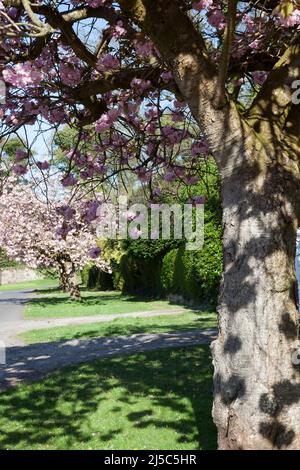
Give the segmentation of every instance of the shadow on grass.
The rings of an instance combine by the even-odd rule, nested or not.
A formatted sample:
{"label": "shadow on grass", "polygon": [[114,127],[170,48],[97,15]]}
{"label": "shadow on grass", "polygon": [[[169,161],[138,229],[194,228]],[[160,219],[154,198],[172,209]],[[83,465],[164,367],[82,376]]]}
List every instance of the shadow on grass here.
{"label": "shadow on grass", "polygon": [[[151,304],[152,302],[165,301],[167,306],[174,306],[196,312],[202,310],[213,312],[215,310],[209,305],[190,305],[188,302],[180,304],[171,300],[167,300],[162,298],[160,299],[133,294],[124,294],[120,292],[111,291],[110,293],[104,292],[96,292],[86,289],[81,289],[82,294],[83,294],[80,302],[76,302],[76,304],[86,306],[96,306],[94,305],[105,306],[111,304],[127,305],[125,303],[136,303]],[[68,294],[62,293],[57,287],[52,289],[40,290],[37,293],[44,296],[42,297],[29,298],[26,302],[29,305],[43,307],[65,304],[75,305],[73,301],[69,298]],[[52,296],[54,294],[58,294],[59,292],[60,296]],[[51,296],[47,297],[47,294]]]}
{"label": "shadow on grass", "polygon": [[61,294],[63,293],[59,286],[54,286],[56,287],[50,287],[42,289],[35,289],[33,292],[38,295],[43,295],[59,293]]}
{"label": "shadow on grass", "polygon": [[173,448],[161,446],[168,445],[160,440],[160,433],[169,430],[175,448],[204,449],[214,449],[216,445],[216,435],[211,416],[212,396],[212,375],[210,353],[208,345],[182,349],[155,351],[137,355],[105,359],[83,365],[65,369],[48,377],[44,381],[20,387],[0,394],[0,445],[1,449],[12,448],[26,449],[35,448],[105,448],[109,441],[112,449],[128,449],[135,448],[135,441],[141,439],[147,443],[147,436],[156,442],[152,448]]}
{"label": "shadow on grass", "polygon": [[[50,294],[54,294],[56,293],[65,294],[59,286],[52,286],[54,287],[49,286],[51,287],[39,288],[35,289],[34,293],[44,295]],[[81,285],[79,285],[81,294],[82,293],[85,292],[99,292],[99,290],[95,289],[90,289],[85,286]],[[67,295],[69,294],[65,293],[66,296],[69,296]]]}
{"label": "shadow on grass", "polygon": [[[88,291],[87,295],[83,295],[81,301],[77,304],[88,305],[107,305],[113,303],[144,303],[148,304],[156,301],[159,299],[147,298],[141,296],[131,295],[124,295],[120,293],[105,294],[101,293],[95,293]],[[30,298],[27,303],[30,305],[36,305],[44,307],[51,305],[58,305],[67,303],[74,304],[74,302],[68,296],[68,294],[62,294],[61,296],[45,297]],[[167,303],[170,305],[178,305],[170,302]],[[183,309],[185,307],[182,305]]]}
{"label": "shadow on grass", "polygon": [[132,297],[117,296],[93,295],[89,295],[88,297],[84,297],[79,301],[73,302],[75,301],[70,299],[66,296],[58,297],[53,297],[33,298],[26,302],[28,306],[36,306],[44,308],[50,306],[58,306],[63,304],[88,306],[106,306],[114,304],[118,305],[118,306],[124,302],[137,303],[143,302],[144,303],[152,302],[154,300],[148,300]]}
{"label": "shadow on grass", "polygon": [[[152,323],[139,325],[134,323],[123,325],[119,323],[113,324],[112,322],[110,326],[105,326],[105,328],[101,328],[101,323],[94,327],[87,326],[83,325],[75,327],[70,326],[61,328],[67,329],[67,333],[61,332],[59,327],[54,329],[56,334],[51,335],[51,329],[47,329],[41,330],[41,332],[33,330],[26,334],[24,334],[24,339],[29,343],[39,341],[37,342],[50,341],[65,341],[73,339],[84,339],[101,337],[124,336],[148,333],[167,333],[186,332],[198,330],[212,329],[216,328],[216,320],[214,323],[213,319],[201,318],[201,311],[198,316],[200,317],[188,323],[182,324],[170,324]],[[36,340],[34,336],[35,332],[38,335]],[[76,331],[77,329],[81,331]]]}

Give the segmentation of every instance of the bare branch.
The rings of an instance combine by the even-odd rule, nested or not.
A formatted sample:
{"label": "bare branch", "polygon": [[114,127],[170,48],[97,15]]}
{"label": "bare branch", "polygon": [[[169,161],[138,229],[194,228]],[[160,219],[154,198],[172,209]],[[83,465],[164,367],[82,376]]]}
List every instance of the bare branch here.
{"label": "bare branch", "polygon": [[278,62],[275,65],[253,103],[247,115],[248,121],[255,127],[256,131],[267,132],[271,130],[280,129],[284,126],[290,108],[292,104],[292,95],[293,91],[292,86],[293,81],[299,77],[300,69],[300,46],[298,38],[285,52]]}
{"label": "bare branch", "polygon": [[219,108],[223,107],[226,102],[226,92],[225,87],[227,78],[231,52],[233,40],[234,39],[237,11],[237,6],[238,0],[228,0],[228,10],[226,27],[224,33],[224,40],[219,68],[218,72],[218,76],[214,98],[214,103],[215,107]]}
{"label": "bare branch", "polygon": [[[131,87],[131,83],[134,78],[138,78],[147,79],[151,81],[156,88],[159,84],[161,69],[157,67],[152,67],[148,67],[127,69],[114,72],[105,73],[103,78],[86,82],[75,89],[74,94],[81,99],[89,97],[94,95],[106,93],[115,89],[128,89]],[[173,83],[172,91],[178,91],[175,84]],[[163,87],[166,87],[165,83]]]}
{"label": "bare branch", "polygon": [[38,17],[33,11],[29,0],[21,0],[23,6],[25,10],[33,24],[42,29],[47,26],[42,22],[40,21]]}

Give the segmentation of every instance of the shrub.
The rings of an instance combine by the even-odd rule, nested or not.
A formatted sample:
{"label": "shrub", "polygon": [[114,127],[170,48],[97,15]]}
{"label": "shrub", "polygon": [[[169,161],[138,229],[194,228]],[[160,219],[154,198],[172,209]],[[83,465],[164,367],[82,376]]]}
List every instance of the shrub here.
{"label": "shrub", "polygon": [[168,240],[153,240],[141,239],[133,240],[127,239],[129,240],[124,240],[123,245],[124,250],[128,254],[135,258],[139,259],[148,260],[153,260],[161,257],[174,248],[178,247],[183,244],[182,240],[176,240],[172,239]]}
{"label": "shrub", "polygon": [[181,294],[186,300],[204,301],[216,305],[218,295],[218,291],[222,267],[221,227],[210,222],[205,225],[204,230],[205,239],[203,249],[196,251],[188,251],[181,247],[173,250],[166,254],[163,258],[160,277],[161,281],[162,291],[166,294]]}
{"label": "shrub", "polygon": [[[221,217],[221,207],[217,167],[213,161],[209,160],[200,168],[199,174],[200,180],[198,184],[191,186],[182,185],[176,195],[177,202],[183,204],[190,201],[196,196],[203,195],[206,199],[205,206],[204,245],[202,249],[197,251],[186,251],[183,240],[139,240],[110,241],[99,244],[102,250],[102,255],[110,264],[113,271],[112,280],[113,287],[129,293],[139,293],[150,296],[160,296],[168,294],[178,294],[189,300],[197,302],[208,302],[215,305],[217,300],[218,290],[222,266],[222,257],[221,238],[222,234]],[[98,280],[99,274],[91,271],[88,285],[93,286],[104,283]],[[164,192],[160,202],[174,202],[174,194],[167,197]]]}
{"label": "shrub", "polygon": [[161,293],[160,271],[161,259],[157,258],[149,259],[136,258],[129,254],[124,254],[121,259],[120,266],[120,271],[123,281],[122,291],[130,293],[139,293],[146,296],[159,296]]}
{"label": "shrub", "polygon": [[112,274],[101,271],[96,266],[92,265],[86,265],[82,272],[82,280],[83,284],[85,284],[87,288],[91,289],[104,290],[113,290],[114,286],[113,285],[113,278]]}
{"label": "shrub", "polygon": [[3,249],[0,248],[0,269],[13,268],[21,268],[22,266],[21,264],[9,258],[8,257]]}

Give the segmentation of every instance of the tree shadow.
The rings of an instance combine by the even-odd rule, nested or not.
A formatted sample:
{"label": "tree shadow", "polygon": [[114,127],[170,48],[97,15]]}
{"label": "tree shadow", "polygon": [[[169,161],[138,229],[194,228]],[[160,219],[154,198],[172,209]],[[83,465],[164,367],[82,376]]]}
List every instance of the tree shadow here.
{"label": "tree shadow", "polygon": [[[59,332],[60,326],[54,330],[59,335],[54,337],[56,341],[66,341],[72,339],[81,339],[102,337],[106,338],[107,337],[131,335],[149,333],[174,333],[178,332],[183,333],[188,333],[194,331],[201,331],[205,330],[210,331],[215,331],[217,335],[217,330],[212,323],[211,319],[201,318],[199,314],[199,318],[183,325],[179,324],[173,324],[164,325],[154,321],[155,317],[152,322],[150,317],[148,317],[149,323],[147,324],[143,323],[139,325],[137,322],[138,318],[134,318],[132,323],[123,325],[118,321],[115,325],[113,321],[109,326],[105,325],[105,329],[101,329],[101,323],[85,328],[84,324],[77,327],[68,327],[68,331],[64,332],[66,327],[62,327],[61,334]],[[46,340],[49,338],[47,329],[42,330],[43,336]],[[43,341],[39,335],[38,341]]]}
{"label": "tree shadow", "polygon": [[[141,304],[141,310],[145,304],[149,306],[151,303],[160,301],[156,298],[147,297],[140,295],[129,295],[113,292],[109,294],[101,292],[95,293],[89,291],[84,293],[78,305],[87,307],[90,306],[95,306],[99,305],[100,307],[111,306],[116,303],[116,309],[123,305],[132,304]],[[9,299],[9,301],[25,304],[32,306],[44,308],[51,306],[70,305],[74,305],[74,301],[69,298],[68,294],[63,294],[59,296],[45,295],[41,297],[36,297],[25,299]],[[166,306],[179,306],[183,309],[198,311],[199,307],[192,307],[187,303],[178,303],[170,301],[166,301]],[[125,308],[127,309],[129,305]]]}
{"label": "tree shadow", "polygon": [[54,287],[45,288],[41,289],[39,288],[34,290],[33,292],[37,295],[53,294],[58,293],[62,293],[62,291],[60,287],[56,286]]}
{"label": "tree shadow", "polygon": [[293,429],[288,427],[285,423],[280,421],[280,414],[283,410],[300,401],[300,383],[296,383],[292,384],[289,380],[283,380],[273,385],[269,394],[266,393],[261,396],[259,406],[262,413],[269,417],[269,420],[261,421],[259,430],[262,436],[269,440],[274,447],[278,449],[289,446],[293,441],[295,439],[296,435]]}
{"label": "tree shadow", "polygon": [[147,444],[147,435],[151,436],[153,446],[153,433],[157,434],[156,449],[165,448],[159,438],[160,432],[171,431],[175,448],[190,448],[213,449],[216,445],[216,434],[211,416],[212,394],[212,371],[210,363],[210,353],[207,345],[184,349],[155,351],[136,355],[100,360],[83,365],[65,369],[50,376],[41,382],[16,388],[0,394],[0,448],[38,448],[106,448],[108,441],[111,448],[131,449],[135,444],[134,439],[141,438]]}

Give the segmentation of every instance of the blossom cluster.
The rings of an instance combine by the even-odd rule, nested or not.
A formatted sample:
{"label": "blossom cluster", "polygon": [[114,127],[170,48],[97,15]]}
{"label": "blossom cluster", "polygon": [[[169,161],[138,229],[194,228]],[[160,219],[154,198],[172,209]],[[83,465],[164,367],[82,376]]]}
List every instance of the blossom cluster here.
{"label": "blossom cluster", "polygon": [[78,269],[82,269],[88,262],[93,262],[102,270],[109,270],[109,266],[101,257],[101,253],[97,245],[97,239],[86,219],[88,211],[88,202],[78,204],[73,207],[65,201],[54,201],[50,202],[42,201],[36,193],[32,184],[25,184],[12,177],[8,180],[4,191],[0,198],[1,221],[0,230],[0,245],[6,252],[9,257],[34,268],[41,267],[58,267],[63,260],[71,262]]}
{"label": "blossom cluster", "polygon": [[[178,179],[192,185],[196,178],[197,163],[209,155],[209,146],[203,135],[194,131],[192,116],[186,105],[180,99],[180,92],[173,72],[161,56],[154,43],[122,11],[122,5],[110,0],[70,0],[65,11],[62,6],[56,14],[88,13],[88,18],[74,20],[73,32],[78,34],[77,39],[70,42],[64,32],[58,29],[47,35],[42,47],[33,48],[29,46],[33,41],[24,34],[17,34],[19,23],[35,30],[30,19],[24,10],[4,6],[5,2],[0,2],[0,74],[6,84],[6,101],[0,105],[0,136],[14,132],[22,126],[36,126],[45,121],[55,129],[65,126],[78,127],[78,143],[66,151],[66,158],[70,163],[65,174],[60,178],[65,189],[93,179],[109,181],[118,168],[125,168],[133,172],[140,182],[147,184],[159,173],[168,183]],[[238,2],[237,22],[231,55],[232,75],[230,71],[226,85],[228,93],[235,93],[237,97],[247,91],[253,96],[266,80],[269,70],[264,68],[260,59],[263,52],[267,49],[272,59],[277,57],[285,43],[286,38],[294,32],[300,23],[300,14],[296,0],[286,0],[273,9],[260,9],[259,5],[248,5]],[[201,31],[208,44],[210,60],[218,65],[227,16],[227,12],[223,2],[216,0],[202,0],[193,2],[183,1],[195,25],[202,24]],[[27,175],[33,164],[42,172],[49,172],[49,161],[33,161],[29,153],[17,154],[10,168],[17,177]],[[243,64],[251,64],[252,68],[248,71]],[[253,65],[259,56],[257,70]],[[47,23],[47,19],[40,15],[41,19]],[[95,37],[101,37],[96,45]],[[10,34],[1,33],[9,29]],[[32,49],[36,52],[31,56]]]}

